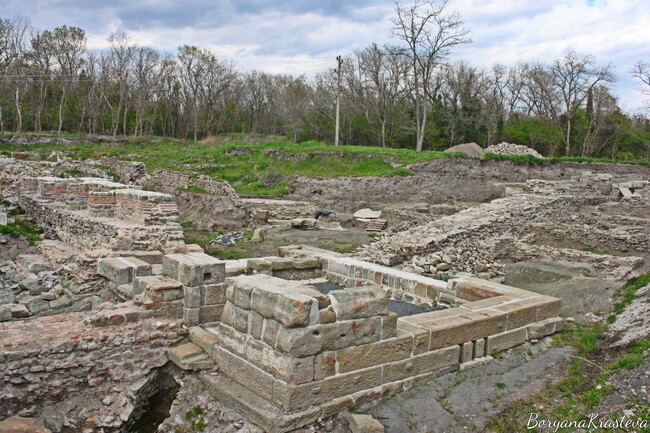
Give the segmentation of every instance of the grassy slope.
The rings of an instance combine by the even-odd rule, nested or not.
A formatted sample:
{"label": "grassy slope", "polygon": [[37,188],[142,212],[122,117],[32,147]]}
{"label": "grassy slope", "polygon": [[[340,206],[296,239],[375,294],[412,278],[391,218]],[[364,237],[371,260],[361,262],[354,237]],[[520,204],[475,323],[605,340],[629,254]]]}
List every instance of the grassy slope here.
{"label": "grassy slope", "polygon": [[[149,172],[164,168],[172,170],[203,174],[228,181],[239,194],[260,195],[284,195],[288,176],[299,175],[314,177],[371,176],[393,176],[412,175],[407,165],[445,158],[457,158],[465,155],[430,151],[416,152],[412,150],[357,146],[343,146],[336,148],[330,145],[313,141],[296,143],[286,141],[256,142],[261,137],[229,136],[225,143],[211,145],[154,137],[140,143],[124,141],[111,145],[99,143],[91,138],[80,136],[64,136],[80,144],[41,143],[24,145],[0,143],[0,153],[8,154],[12,151],[35,151],[40,159],[48,159],[52,151],[62,151],[74,159],[113,157],[125,160],[145,162]],[[507,160],[519,164],[532,164],[566,162],[614,162],[609,160],[578,158],[558,158],[542,160],[526,156],[511,156],[488,154],[483,159]],[[650,167],[650,161],[636,162]],[[266,137],[278,140],[282,137]]]}

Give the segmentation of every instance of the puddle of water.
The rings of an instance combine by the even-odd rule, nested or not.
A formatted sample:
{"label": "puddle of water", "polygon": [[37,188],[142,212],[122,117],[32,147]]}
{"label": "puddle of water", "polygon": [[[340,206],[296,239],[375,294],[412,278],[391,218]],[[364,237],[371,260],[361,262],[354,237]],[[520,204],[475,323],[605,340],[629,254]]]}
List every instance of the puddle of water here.
{"label": "puddle of water", "polygon": [[[399,300],[389,299],[388,302],[388,310],[395,313],[400,317],[409,316],[426,312],[444,310],[445,306],[436,306],[432,307],[426,306],[420,306]],[[321,293],[326,294],[333,290],[340,290],[345,288],[333,282],[327,281],[313,284]]]}

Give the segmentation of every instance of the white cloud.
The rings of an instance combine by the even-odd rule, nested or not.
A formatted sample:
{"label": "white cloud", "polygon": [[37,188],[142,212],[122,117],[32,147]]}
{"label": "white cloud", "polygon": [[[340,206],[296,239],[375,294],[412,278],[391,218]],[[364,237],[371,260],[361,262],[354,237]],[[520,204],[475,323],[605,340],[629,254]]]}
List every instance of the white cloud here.
{"label": "white cloud", "polygon": [[[306,2],[302,0],[289,0],[282,3],[268,0],[144,0],[136,3],[129,0],[116,0],[109,3],[92,0],[5,0],[2,17],[11,17],[29,14],[36,27],[43,29],[65,24],[79,26],[87,30],[89,45],[96,48],[106,47],[108,34],[125,30],[135,42],[171,52],[179,45],[190,44],[213,49],[219,55],[229,57],[242,69],[254,68],[274,72],[301,74],[334,67],[336,54],[347,55],[372,43],[398,42],[389,38],[394,6],[392,0],[334,0],[326,2]],[[611,62],[618,80],[614,88],[623,108],[633,111],[642,106],[643,97],[628,72],[636,59],[643,58],[649,61],[650,32],[646,30],[650,19],[650,1],[640,0],[450,0],[449,10],[457,10],[463,17],[474,42],[455,51],[454,59],[463,59],[476,66],[487,67],[494,63],[512,65],[522,61],[549,61],[559,56],[567,48],[594,55],[599,63]]]}

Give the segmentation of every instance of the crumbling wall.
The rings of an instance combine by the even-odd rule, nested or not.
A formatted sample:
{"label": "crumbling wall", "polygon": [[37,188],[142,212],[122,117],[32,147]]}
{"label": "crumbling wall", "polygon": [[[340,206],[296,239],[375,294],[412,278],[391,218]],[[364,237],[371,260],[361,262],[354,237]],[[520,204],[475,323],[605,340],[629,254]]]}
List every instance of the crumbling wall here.
{"label": "crumbling wall", "polygon": [[[31,415],[36,414],[44,408],[62,400],[72,398],[84,389],[102,387],[108,395],[114,386],[126,395],[133,384],[146,377],[151,370],[165,364],[168,359],[167,353],[168,347],[177,343],[186,335],[186,331],[172,323],[160,319],[118,326],[113,325],[95,329],[86,323],[87,313],[76,313],[45,317],[27,321],[0,323],[0,387],[3,391],[0,395],[0,418],[4,419],[22,412]],[[118,427],[121,422],[118,417]]]}
{"label": "crumbling wall", "polygon": [[23,207],[40,225],[63,241],[80,248],[86,249],[105,248],[119,250],[151,250],[172,251],[184,249],[183,232],[178,220],[178,211],[173,196],[165,194],[137,189],[126,185],[95,178],[64,179],[53,177],[44,177],[35,179],[26,178],[22,180],[20,202]]}
{"label": "crumbling wall", "polygon": [[[197,176],[168,170],[159,170],[140,180],[143,186],[147,189],[176,195],[181,221],[192,221],[198,228],[211,228],[216,227],[228,229],[240,229],[246,225],[248,218],[248,214],[240,198],[231,186],[225,181],[221,181],[202,175]],[[199,188],[203,193],[187,191],[191,187]]]}

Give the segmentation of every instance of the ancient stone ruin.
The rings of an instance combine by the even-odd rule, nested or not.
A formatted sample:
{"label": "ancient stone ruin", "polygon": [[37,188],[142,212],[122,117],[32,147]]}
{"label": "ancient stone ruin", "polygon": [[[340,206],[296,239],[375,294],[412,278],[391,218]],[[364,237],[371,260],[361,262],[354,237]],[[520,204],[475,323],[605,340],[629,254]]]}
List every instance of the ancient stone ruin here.
{"label": "ancient stone ruin", "polygon": [[[135,425],[156,395],[175,396],[179,386],[170,376],[202,384],[196,399],[209,398],[221,417],[236,426],[241,422],[270,433],[313,427],[359,407],[367,408],[442,375],[477,368],[515,347],[529,346],[563,329],[563,304],[558,297],[510,286],[498,254],[507,245],[509,255],[525,260],[540,256],[577,257],[615,282],[634,274],[643,264],[643,259],[632,255],[608,256],[562,248],[561,237],[580,236],[602,245],[634,252],[648,250],[648,235],[632,228],[648,225],[642,216],[608,213],[621,204],[632,213],[646,206],[650,189],[646,181],[612,182],[589,173],[572,180],[554,181],[532,180],[504,185],[502,197],[414,227],[391,231],[350,255],[303,245],[281,246],[273,256],[223,261],[205,253],[198,245],[186,245],[175,195],[93,177],[22,176],[15,186],[19,204],[44,230],[43,239],[31,250],[0,266],[4,280],[18,288],[0,302],[0,418],[39,416],[51,431],[123,431]],[[263,224],[287,221],[303,230],[316,206],[308,202],[243,199],[241,208]],[[589,228],[585,215],[570,235],[560,231],[571,210],[579,206],[601,213],[627,231]],[[552,231],[534,232],[542,224],[553,226]]]}

